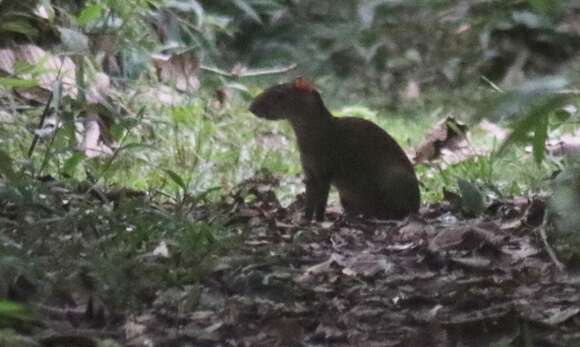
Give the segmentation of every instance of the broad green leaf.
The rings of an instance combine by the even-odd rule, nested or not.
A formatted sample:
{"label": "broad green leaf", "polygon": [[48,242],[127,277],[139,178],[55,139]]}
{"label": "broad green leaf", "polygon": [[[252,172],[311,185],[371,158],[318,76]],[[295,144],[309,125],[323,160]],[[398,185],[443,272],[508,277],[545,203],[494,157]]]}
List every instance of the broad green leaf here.
{"label": "broad green leaf", "polygon": [[64,173],[68,176],[70,177],[74,176],[76,169],[79,165],[86,157],[84,153],[79,151],[76,151],[70,158],[65,161],[63,168]]}
{"label": "broad green leaf", "polygon": [[115,141],[120,141],[126,133],[127,131],[127,127],[122,124],[118,124],[121,122],[113,124],[112,125],[110,130],[112,136]]}
{"label": "broad green leaf", "polygon": [[27,62],[21,60],[17,60],[14,64],[13,69],[14,67],[14,75],[17,76],[25,74],[32,74],[32,75],[41,73],[46,71],[44,67],[42,66],[46,61],[46,59],[41,59],[40,61],[34,64],[31,64]]}
{"label": "broad green leaf", "polygon": [[180,176],[176,173],[174,171],[167,169],[162,170],[172,179],[174,183],[175,183],[179,186],[185,191],[187,190],[187,186],[181,176]]}
{"label": "broad green leaf", "polygon": [[0,33],[7,32],[12,32],[26,35],[32,37],[36,37],[39,33],[38,29],[33,26],[28,20],[24,19],[9,19],[0,24]]}
{"label": "broad green leaf", "polygon": [[82,12],[81,12],[77,18],[77,23],[82,26],[86,25],[90,22],[97,20],[101,15],[103,11],[103,7],[99,4],[95,4],[95,5],[85,7]]}
{"label": "broad green leaf", "polygon": [[549,117],[556,111],[562,108],[568,97],[564,94],[558,92],[568,85],[568,80],[558,76],[538,79],[528,82],[518,89],[514,91],[504,94],[498,102],[498,106],[493,108],[495,116],[490,118],[504,118],[515,119],[510,126],[513,130],[508,137],[501,145],[497,152],[500,156],[504,152],[506,148],[515,143],[532,143],[533,147],[534,159],[539,163],[544,157],[544,144],[548,134]]}
{"label": "broad green leaf", "polygon": [[505,120],[515,118],[538,104],[538,100],[544,97],[556,94],[561,90],[567,87],[570,83],[564,78],[556,76],[536,79],[528,82],[515,90],[503,94],[498,98],[491,99],[492,105],[486,105],[487,109],[482,109],[481,116],[484,118],[489,118],[494,120],[501,119]]}
{"label": "broad green leaf", "polygon": [[567,122],[571,117],[573,115],[574,111],[570,111],[565,108],[557,110],[554,113],[554,120],[555,118],[556,122],[561,123]]}
{"label": "broad green leaf", "polygon": [[[547,134],[547,130],[548,118],[550,114],[562,106],[566,100],[566,96],[560,95],[554,95],[552,96],[547,96],[540,102],[531,108],[527,114],[521,119],[515,122],[512,126],[513,130],[506,140],[502,144],[498,150],[498,154],[502,154],[506,148],[515,143],[524,143],[529,141],[529,132],[534,132],[534,156],[536,160],[539,158],[543,158],[543,154],[535,153],[540,150],[535,146],[544,146],[543,142],[541,143],[538,141],[545,141]],[[536,136],[538,131],[542,132],[546,130],[546,134],[540,134],[540,138]]]}
{"label": "broad green leaf", "polygon": [[563,125],[568,123],[573,114],[577,111],[570,105],[562,107],[556,110],[552,113],[552,118],[549,123],[549,129],[552,130],[556,129]]}
{"label": "broad green leaf", "polygon": [[25,307],[20,304],[13,302],[5,300],[0,300],[0,318],[9,318],[25,320],[31,319],[32,315],[30,313]]}
{"label": "broad green leaf", "polygon": [[2,86],[12,88],[30,88],[38,86],[38,81],[33,79],[28,79],[28,80],[16,78],[0,78],[0,86]]}
{"label": "broad green leaf", "polygon": [[475,185],[468,181],[458,177],[457,181],[461,196],[461,206],[464,211],[468,214],[473,216],[477,216],[483,212],[485,206],[483,196],[481,192]]}
{"label": "broad green leaf", "polygon": [[171,111],[171,117],[174,122],[178,124],[187,124],[191,118],[191,112],[190,108],[186,107],[173,107]]}

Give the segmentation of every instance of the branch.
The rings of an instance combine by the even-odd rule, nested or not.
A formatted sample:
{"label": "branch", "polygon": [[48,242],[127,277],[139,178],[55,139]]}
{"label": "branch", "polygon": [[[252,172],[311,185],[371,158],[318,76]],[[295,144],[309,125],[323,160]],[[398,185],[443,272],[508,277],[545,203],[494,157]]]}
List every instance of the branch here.
{"label": "branch", "polygon": [[550,258],[556,267],[561,273],[562,272],[566,269],[563,263],[559,261],[554,251],[550,245],[549,245],[546,232],[547,224],[547,219],[548,218],[544,217],[544,221],[540,227],[539,230],[544,246]]}
{"label": "branch", "polygon": [[294,63],[287,66],[259,69],[253,69],[243,70],[238,73],[234,73],[223,70],[215,67],[211,67],[202,65],[200,68],[201,70],[214,73],[222,76],[239,78],[244,77],[252,77],[266,75],[286,73],[296,68],[298,64]]}

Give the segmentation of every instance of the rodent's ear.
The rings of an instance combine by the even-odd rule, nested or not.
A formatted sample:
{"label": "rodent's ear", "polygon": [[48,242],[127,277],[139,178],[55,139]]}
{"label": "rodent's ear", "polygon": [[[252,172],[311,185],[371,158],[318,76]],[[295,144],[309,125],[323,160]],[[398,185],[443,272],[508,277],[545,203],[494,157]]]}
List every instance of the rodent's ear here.
{"label": "rodent's ear", "polygon": [[311,92],[315,91],[315,88],[313,84],[309,81],[301,77],[299,77],[294,80],[294,88],[297,90],[304,92]]}

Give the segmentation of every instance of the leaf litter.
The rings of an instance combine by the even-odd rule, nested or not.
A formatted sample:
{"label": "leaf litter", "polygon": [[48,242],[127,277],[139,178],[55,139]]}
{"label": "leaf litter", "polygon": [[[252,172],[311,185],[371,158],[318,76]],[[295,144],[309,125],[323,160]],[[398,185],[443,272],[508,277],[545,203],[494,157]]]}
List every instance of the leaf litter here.
{"label": "leaf litter", "polygon": [[[125,346],[363,346],[472,346],[517,345],[523,341],[530,341],[539,346],[570,346],[580,342],[580,288],[577,276],[559,272],[546,254],[536,229],[541,228],[545,205],[537,198],[492,203],[481,217],[465,219],[460,211],[445,203],[424,206],[419,214],[402,221],[383,221],[341,216],[338,208],[330,209],[323,223],[301,222],[302,197],[288,207],[281,206],[274,192],[277,181],[270,175],[264,173],[239,185],[222,203],[197,206],[191,210],[192,219],[205,220],[216,214],[224,215],[227,227],[242,235],[239,242],[223,252],[210,255],[211,267],[199,281],[155,288],[140,298],[138,308],[119,310],[105,296],[96,297],[89,275],[78,288],[67,288],[60,298],[54,293],[37,302],[29,292],[39,289],[24,275],[9,286],[8,291],[37,308],[42,325],[27,331],[44,345],[96,345],[96,341],[111,339]],[[151,250],[134,265],[151,264],[171,272],[181,255],[172,241],[151,244]],[[13,219],[19,213],[2,203],[2,218]],[[82,199],[72,191],[66,198],[66,189],[54,189],[62,200]]]}

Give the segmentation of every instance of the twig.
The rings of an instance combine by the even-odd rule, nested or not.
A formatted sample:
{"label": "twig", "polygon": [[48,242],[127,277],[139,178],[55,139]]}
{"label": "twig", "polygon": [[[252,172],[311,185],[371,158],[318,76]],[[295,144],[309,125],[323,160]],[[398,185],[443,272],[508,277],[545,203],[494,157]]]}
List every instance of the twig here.
{"label": "twig", "polygon": [[547,238],[546,230],[547,224],[547,220],[546,215],[542,224],[539,229],[539,232],[541,236],[545,248],[551,260],[559,271],[562,272],[566,269],[563,263],[559,261],[555,253],[552,248],[549,244]]}
{"label": "twig", "polygon": [[[49,97],[42,114],[37,127],[36,129],[42,129],[52,102],[53,96],[54,94],[52,90],[51,90],[49,94]],[[28,151],[28,157],[30,158],[32,155],[39,139],[39,134],[35,133],[31,144]]]}
{"label": "twig", "polygon": [[[57,135],[59,131],[59,123],[57,119],[57,123],[54,132],[51,137],[50,141],[46,148],[43,159],[38,174],[39,176],[44,171],[48,164],[50,158],[51,150]],[[62,91],[62,84],[60,80],[59,83],[56,85],[58,89],[58,97],[56,100],[55,113],[58,117],[60,110],[60,99]],[[54,92],[52,90],[51,94]]]}
{"label": "twig", "polygon": [[557,94],[568,95],[580,95],[580,90],[578,89],[563,89],[559,91],[558,90]]}
{"label": "twig", "polygon": [[488,84],[494,91],[503,93],[504,91],[496,84],[492,81],[490,80],[485,76],[480,76],[482,80]]}
{"label": "twig", "polygon": [[205,71],[214,73],[222,76],[239,78],[242,77],[252,77],[264,75],[285,73],[294,69],[298,66],[294,63],[284,67],[275,67],[267,69],[252,69],[243,71],[239,73],[233,73],[214,67],[205,66],[201,65],[200,69]]}

